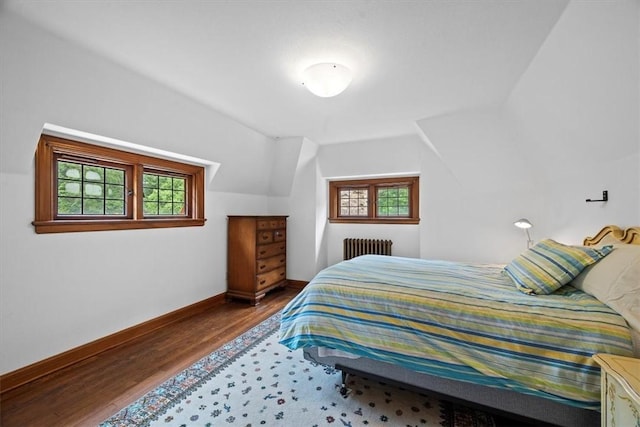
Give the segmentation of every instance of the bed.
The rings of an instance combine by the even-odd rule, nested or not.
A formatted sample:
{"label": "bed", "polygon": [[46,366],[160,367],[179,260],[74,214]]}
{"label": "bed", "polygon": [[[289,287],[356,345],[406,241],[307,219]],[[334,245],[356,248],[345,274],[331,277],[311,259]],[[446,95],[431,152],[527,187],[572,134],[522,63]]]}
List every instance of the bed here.
{"label": "bed", "polygon": [[[366,255],[336,264],[321,271],[283,310],[280,331],[280,342],[291,349],[303,349],[305,358],[341,369],[344,373],[380,378],[509,414],[559,426],[595,426],[600,424],[600,370],[591,357],[598,352],[640,357],[640,228],[607,226],[581,246],[564,245],[549,239],[539,243],[506,265],[470,264],[375,255]],[[559,281],[550,289],[535,286],[543,273]],[[542,259],[550,258],[548,270],[537,271]],[[570,258],[567,264],[556,257]]]}

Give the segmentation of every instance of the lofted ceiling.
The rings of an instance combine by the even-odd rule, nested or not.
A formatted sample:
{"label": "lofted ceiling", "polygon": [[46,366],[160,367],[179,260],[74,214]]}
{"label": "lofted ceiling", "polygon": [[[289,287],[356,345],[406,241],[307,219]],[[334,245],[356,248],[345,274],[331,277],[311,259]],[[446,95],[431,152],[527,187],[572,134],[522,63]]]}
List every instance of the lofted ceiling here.
{"label": "lofted ceiling", "polygon": [[[83,2],[74,0],[29,1],[5,0],[2,7],[27,19],[59,36],[77,43],[206,105],[269,137],[304,136],[320,144],[404,135],[417,132],[416,121],[454,112],[503,103],[536,54],[567,5],[567,0],[429,1],[266,1],[250,0],[228,1],[126,1],[113,0]],[[345,92],[333,98],[317,98],[302,87],[300,76],[303,68],[318,62],[340,62],[353,70],[353,83]]]}

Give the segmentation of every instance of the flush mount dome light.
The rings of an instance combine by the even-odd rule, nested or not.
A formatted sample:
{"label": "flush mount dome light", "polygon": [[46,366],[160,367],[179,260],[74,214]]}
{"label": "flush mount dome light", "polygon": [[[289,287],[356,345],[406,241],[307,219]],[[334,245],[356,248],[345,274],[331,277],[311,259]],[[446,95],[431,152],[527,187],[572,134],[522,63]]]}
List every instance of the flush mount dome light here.
{"label": "flush mount dome light", "polygon": [[351,71],[346,67],[340,64],[332,63],[319,63],[306,68],[303,73],[303,85],[312,93],[320,97],[332,97],[338,95],[346,89],[352,80]]}

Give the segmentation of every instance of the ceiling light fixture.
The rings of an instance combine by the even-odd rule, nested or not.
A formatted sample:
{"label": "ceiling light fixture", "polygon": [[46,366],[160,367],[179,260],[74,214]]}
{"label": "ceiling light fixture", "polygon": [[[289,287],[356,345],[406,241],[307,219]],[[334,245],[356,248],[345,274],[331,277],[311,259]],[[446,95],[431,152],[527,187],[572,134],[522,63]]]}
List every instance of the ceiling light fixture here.
{"label": "ceiling light fixture", "polygon": [[312,93],[320,97],[332,97],[338,95],[346,89],[352,80],[351,70],[344,65],[333,63],[319,63],[306,68],[303,72],[303,85]]}

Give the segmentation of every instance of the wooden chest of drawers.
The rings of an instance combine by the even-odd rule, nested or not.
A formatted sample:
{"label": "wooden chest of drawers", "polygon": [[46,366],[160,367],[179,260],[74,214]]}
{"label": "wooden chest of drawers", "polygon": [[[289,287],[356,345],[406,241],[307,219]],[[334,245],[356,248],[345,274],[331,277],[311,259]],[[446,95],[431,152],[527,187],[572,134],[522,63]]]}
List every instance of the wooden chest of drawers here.
{"label": "wooden chest of drawers", "polygon": [[255,305],[269,291],[278,287],[286,285],[286,216],[228,216],[227,297],[231,298],[235,297],[248,300]]}

